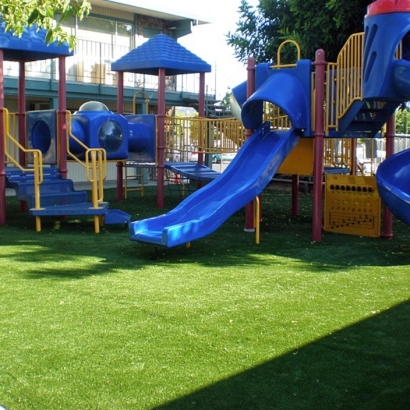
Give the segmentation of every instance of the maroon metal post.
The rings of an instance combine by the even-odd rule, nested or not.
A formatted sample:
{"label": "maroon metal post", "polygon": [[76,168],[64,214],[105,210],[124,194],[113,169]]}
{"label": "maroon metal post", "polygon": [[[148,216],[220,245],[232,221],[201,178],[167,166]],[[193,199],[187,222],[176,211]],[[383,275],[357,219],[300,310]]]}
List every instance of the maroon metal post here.
{"label": "maroon metal post", "polygon": [[[199,95],[198,110],[198,114],[199,118],[205,118],[205,73],[200,73],[199,82]],[[203,146],[204,136],[204,132],[206,136],[206,132],[203,126],[201,126],[199,131],[200,143],[201,148]],[[198,153],[198,164],[204,164],[204,154],[202,148]],[[198,181],[197,184],[198,189],[204,186],[204,181]]]}
{"label": "maroon metal post", "polygon": [[313,180],[313,210],[312,233],[312,237],[313,241],[320,242],[322,238],[322,220],[323,198],[323,172],[324,140],[324,109],[325,87],[325,67],[326,69],[325,52],[323,49],[318,49],[316,53],[314,65],[315,65],[315,88],[316,92],[314,125],[315,129],[314,134],[314,157]]}
{"label": "maroon metal post", "polygon": [[299,175],[293,173],[292,178],[292,210],[291,215],[295,216],[299,215]]}
{"label": "maroon metal post", "polygon": [[[19,64],[18,92],[18,114],[17,112],[18,120],[18,128],[19,132],[18,141],[22,146],[26,146],[26,125],[25,121],[26,117],[26,110],[25,75],[25,64],[22,60]],[[20,150],[19,155],[19,161],[20,165],[25,166],[26,164],[26,160],[25,153]]]}
{"label": "maroon metal post", "polygon": [[157,195],[157,208],[164,208],[164,160],[165,138],[165,68],[159,68],[158,83],[158,102],[157,125]]}
{"label": "maroon metal post", "polygon": [[356,150],[357,152],[357,139],[351,139],[350,156],[350,174],[352,175],[356,175],[357,157]]}
{"label": "maroon metal post", "polygon": [[4,52],[0,47],[0,225],[6,225],[6,185],[5,162],[5,145],[4,122],[4,81],[3,70]]}
{"label": "maroon metal post", "polygon": [[[200,73],[199,84],[199,95],[198,114],[199,118],[204,118],[205,116],[205,73]],[[202,150],[198,152],[198,163],[203,165],[204,161],[204,154]],[[201,127],[199,133],[200,131],[200,145],[202,146],[203,141],[204,137],[203,132],[204,134],[204,129],[205,128]],[[199,187],[203,185],[201,183],[199,180]]]}
{"label": "maroon metal post", "polygon": [[[255,92],[255,72],[256,62],[254,57],[248,58],[247,73],[247,99]],[[254,215],[254,201],[252,201],[246,205],[245,210],[245,231],[253,232],[255,228]],[[252,134],[253,130],[252,129],[245,129],[245,136],[247,140]]]}
{"label": "maroon metal post", "polygon": [[[117,87],[117,114],[123,114],[124,110],[124,71],[119,71],[117,75],[118,76]],[[117,165],[117,177],[116,190],[116,200],[119,202],[123,201],[123,162],[118,160]]]}
{"label": "maroon metal post", "polygon": [[[385,135],[386,141],[386,158],[387,158],[394,154],[394,148],[395,126],[395,118],[393,114],[387,122],[386,127],[386,131]],[[393,239],[393,216],[391,212],[385,207],[383,209],[383,227],[381,237],[387,239]]]}
{"label": "maroon metal post", "polygon": [[59,150],[59,169],[62,179],[66,179],[68,171],[67,166],[67,134],[66,111],[66,63],[65,56],[59,56],[59,72],[58,95],[58,140],[60,149]]}
{"label": "maroon metal post", "polygon": [[[18,141],[22,146],[26,147],[26,113],[25,78],[25,62],[21,61],[19,63],[18,92],[18,110],[17,114],[18,122]],[[19,164],[24,167],[27,163],[27,159],[24,151],[19,150]],[[20,201],[19,208],[20,206],[20,211],[25,212],[27,209],[27,201]]]}

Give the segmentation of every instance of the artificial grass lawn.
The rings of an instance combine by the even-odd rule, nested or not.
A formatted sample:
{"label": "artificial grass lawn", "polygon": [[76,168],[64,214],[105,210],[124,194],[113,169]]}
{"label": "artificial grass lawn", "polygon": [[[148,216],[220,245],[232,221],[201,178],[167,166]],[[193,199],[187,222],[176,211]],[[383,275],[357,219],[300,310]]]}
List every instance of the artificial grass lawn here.
{"label": "artificial grass lawn", "polygon": [[[322,243],[311,243],[311,195],[301,195],[301,214],[296,217],[290,216],[290,195],[267,190],[263,196],[263,218],[260,245],[254,245],[253,235],[243,232],[244,215],[242,211],[234,215],[215,233],[191,244],[190,248],[159,249],[158,259],[153,260],[150,246],[130,241],[127,228],[109,225],[97,235],[90,220],[57,221],[44,218],[42,232],[35,233],[33,218],[19,211],[15,198],[8,197],[7,226],[0,227],[1,282],[0,351],[0,403],[11,410],[34,409],[287,409],[410,409],[410,303],[410,228],[395,221],[393,240],[388,240],[324,233]],[[122,204],[110,204],[132,214],[132,220],[163,213],[156,208],[155,188],[148,188],[142,200],[137,193]],[[180,199],[166,198],[167,209],[173,207]],[[114,191],[108,191],[108,200],[113,199]]]}

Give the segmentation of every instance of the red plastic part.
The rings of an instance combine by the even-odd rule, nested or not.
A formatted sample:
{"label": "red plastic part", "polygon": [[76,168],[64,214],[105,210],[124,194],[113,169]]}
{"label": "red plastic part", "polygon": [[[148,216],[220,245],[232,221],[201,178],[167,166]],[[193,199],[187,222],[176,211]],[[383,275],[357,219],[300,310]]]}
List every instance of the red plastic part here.
{"label": "red plastic part", "polygon": [[366,17],[381,14],[401,12],[410,12],[410,0],[378,0],[368,6],[367,14]]}

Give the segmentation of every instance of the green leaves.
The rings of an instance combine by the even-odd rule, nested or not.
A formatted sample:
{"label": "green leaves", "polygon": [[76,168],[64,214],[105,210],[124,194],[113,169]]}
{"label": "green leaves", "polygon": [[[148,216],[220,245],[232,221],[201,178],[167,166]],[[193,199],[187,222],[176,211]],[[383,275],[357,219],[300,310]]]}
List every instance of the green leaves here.
{"label": "green leaves", "polygon": [[61,26],[60,22],[76,16],[81,20],[85,16],[89,14],[91,6],[88,0],[20,0],[3,0],[0,4],[0,13],[6,24],[6,31],[11,31],[17,36],[21,36],[25,27],[29,27],[35,25],[47,31],[46,38],[47,44],[56,41],[60,43],[66,42],[72,50],[75,46],[75,37],[66,33]]}
{"label": "green leaves", "polygon": [[[260,0],[259,5],[256,9],[250,6],[246,0],[242,0],[239,10],[240,16],[236,33],[227,33],[227,43],[232,46],[239,61],[245,62],[249,56],[253,55],[258,62],[275,61],[278,47],[285,40],[296,40],[301,48],[302,58],[314,58],[315,52],[319,47],[325,49],[328,61],[335,61],[340,50],[349,36],[354,33],[363,31],[363,21],[367,6],[372,0],[350,0],[342,2],[334,0],[330,0],[319,2],[315,0]],[[294,62],[294,58],[286,51],[281,59],[283,63]]]}

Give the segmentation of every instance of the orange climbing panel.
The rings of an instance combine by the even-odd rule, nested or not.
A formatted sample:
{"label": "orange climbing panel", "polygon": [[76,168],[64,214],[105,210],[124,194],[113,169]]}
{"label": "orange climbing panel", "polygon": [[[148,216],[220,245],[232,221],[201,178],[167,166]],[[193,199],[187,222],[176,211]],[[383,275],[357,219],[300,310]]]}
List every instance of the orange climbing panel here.
{"label": "orange climbing panel", "polygon": [[376,179],[372,176],[332,175],[326,175],[325,180],[325,199],[324,222],[324,230],[330,232],[364,236],[369,237],[380,237],[381,201],[377,189]]}

